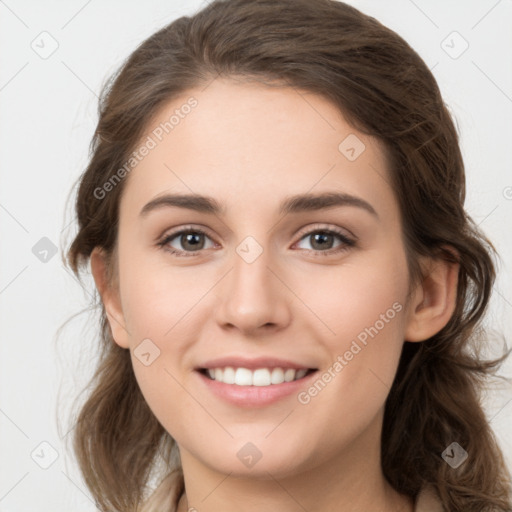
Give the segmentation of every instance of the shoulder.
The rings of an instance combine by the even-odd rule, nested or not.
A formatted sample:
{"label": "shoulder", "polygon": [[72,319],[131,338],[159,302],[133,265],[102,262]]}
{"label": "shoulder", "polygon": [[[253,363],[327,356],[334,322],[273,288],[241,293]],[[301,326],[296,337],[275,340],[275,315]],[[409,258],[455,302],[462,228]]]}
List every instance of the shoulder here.
{"label": "shoulder", "polygon": [[443,508],[440,500],[437,493],[431,485],[425,485],[420,491],[416,499],[414,512],[443,512]]}

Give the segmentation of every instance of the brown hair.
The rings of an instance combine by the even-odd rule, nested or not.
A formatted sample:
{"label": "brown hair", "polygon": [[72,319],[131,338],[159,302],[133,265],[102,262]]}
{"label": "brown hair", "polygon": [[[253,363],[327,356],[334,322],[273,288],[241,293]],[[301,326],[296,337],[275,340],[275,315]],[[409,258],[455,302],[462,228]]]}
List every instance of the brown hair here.
{"label": "brown hair", "polygon": [[[76,208],[79,229],[67,253],[68,263],[77,277],[95,247],[101,247],[110,258],[111,276],[115,276],[115,253],[120,199],[126,178],[100,200],[94,193],[124,165],[158,109],[178,95],[221,76],[276,83],[319,94],[334,103],[353,127],[379,139],[387,153],[392,184],[400,207],[411,282],[420,278],[419,254],[460,262],[456,309],[448,324],[432,338],[420,343],[405,342],[398,369],[386,403],[382,437],[382,464],[384,475],[396,490],[415,498],[423,485],[432,484],[447,511],[511,511],[509,473],[480,402],[483,383],[509,353],[494,361],[483,361],[481,321],[489,300],[495,276],[494,249],[464,210],[465,188],[464,166],[455,126],[442,99],[436,80],[418,54],[399,36],[373,18],[342,2],[327,0],[217,0],[191,17],[181,17],[151,36],[139,46],[101,91],[98,124],[92,141],[90,162],[79,181]],[[177,475],[181,468],[175,442],[156,419],[144,399],[134,377],[129,351],[118,347],[113,339],[101,300],[101,353],[99,365],[91,382],[92,391],[79,412],[73,439],[74,448],[87,485],[101,510],[137,511],[147,496],[148,484],[158,458],[162,464],[156,476]],[[441,453],[455,440],[470,454],[467,461],[455,470],[442,459]],[[151,502],[169,508],[168,487]]]}

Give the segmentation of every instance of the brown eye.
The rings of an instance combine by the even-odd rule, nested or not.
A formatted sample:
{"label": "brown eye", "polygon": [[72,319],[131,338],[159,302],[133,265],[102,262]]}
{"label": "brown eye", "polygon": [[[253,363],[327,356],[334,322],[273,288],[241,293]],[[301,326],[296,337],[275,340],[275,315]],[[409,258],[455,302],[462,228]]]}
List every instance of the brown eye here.
{"label": "brown eye", "polygon": [[[179,257],[196,256],[204,249],[212,248],[215,244],[213,242],[209,247],[205,246],[205,242],[211,239],[203,229],[193,228],[185,229],[166,235],[158,245],[170,253]],[[305,250],[316,255],[328,256],[340,253],[347,250],[351,247],[355,246],[355,241],[349,238],[345,234],[332,229],[317,229],[302,235],[301,240],[311,240],[310,244],[311,249],[306,248]],[[339,242],[338,245],[334,245],[337,238]]]}
{"label": "brown eye", "polygon": [[[311,249],[306,248],[307,252],[312,252],[316,255],[324,255],[326,256],[339,253],[343,251],[347,250],[351,247],[355,246],[355,242],[344,234],[335,230],[329,229],[316,229],[318,230],[311,231],[302,236],[300,240],[310,240]],[[333,246],[336,239],[340,240],[337,246]]]}
{"label": "brown eye", "polygon": [[[194,256],[203,249],[213,247],[214,243],[209,247],[205,247],[205,238],[210,239],[205,232],[197,228],[195,229],[187,229],[172,233],[164,237],[164,238],[158,245],[173,254],[185,256]],[[182,248],[175,248],[176,244]],[[171,243],[175,243],[174,247]]]}

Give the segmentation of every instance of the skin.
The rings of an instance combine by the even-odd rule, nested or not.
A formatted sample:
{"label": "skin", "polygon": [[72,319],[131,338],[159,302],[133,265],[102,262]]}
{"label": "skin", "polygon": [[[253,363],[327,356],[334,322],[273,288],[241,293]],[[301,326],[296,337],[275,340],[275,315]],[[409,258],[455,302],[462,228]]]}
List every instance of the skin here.
{"label": "skin", "polygon": [[[421,260],[427,276],[410,291],[398,204],[392,189],[380,142],[353,129],[330,101],[311,93],[219,78],[204,89],[194,89],[166,104],[150,123],[145,137],[193,95],[199,103],[130,173],[121,200],[117,260],[119,285],[107,282],[105,256],[98,247],[91,256],[91,270],[106,309],[115,342],[131,352],[135,374],[143,394],[157,418],[179,445],[187,494],[180,500],[178,512],[194,507],[198,512],[278,510],[284,512],[309,510],[347,512],[412,512],[413,500],[396,492],[386,481],[381,470],[380,449],[384,404],[395,374],[404,340],[421,342],[439,331],[448,321],[454,309],[458,267],[444,262]],[[268,355],[304,361],[324,372],[347,351],[357,335],[377,321],[395,302],[404,306],[316,397],[302,405],[294,394],[271,405],[255,409],[235,407],[205,390],[193,368],[202,361],[229,354]],[[278,204],[292,193],[346,192],[370,202],[378,216],[356,206],[345,206],[279,216]],[[220,216],[174,207],[162,208],[140,217],[142,207],[158,195],[173,192],[211,195],[226,208]],[[198,239],[205,245],[189,258],[172,255],[156,244],[175,228],[190,226],[206,228],[208,235]],[[333,228],[357,237],[356,245],[326,257],[319,253],[345,245],[336,236],[321,249],[310,234]],[[348,134],[355,134],[366,146],[357,160],[349,161],[337,148]],[[160,349],[160,355],[147,367],[134,356],[134,349],[147,337]],[[252,236],[264,251],[249,265],[235,250],[246,236]],[[236,454],[249,441],[261,451],[261,460],[248,469]],[[178,234],[167,247],[193,252]]]}

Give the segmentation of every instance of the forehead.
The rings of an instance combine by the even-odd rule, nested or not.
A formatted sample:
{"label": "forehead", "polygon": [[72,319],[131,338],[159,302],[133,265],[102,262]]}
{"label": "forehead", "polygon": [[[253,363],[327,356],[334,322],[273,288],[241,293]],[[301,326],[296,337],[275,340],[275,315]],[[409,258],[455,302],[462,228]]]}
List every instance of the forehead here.
{"label": "forehead", "polygon": [[190,90],[161,107],[148,125],[138,147],[145,145],[149,148],[130,172],[122,200],[130,212],[139,212],[148,201],[165,192],[208,195],[216,197],[229,210],[231,206],[254,212],[273,204],[277,210],[283,197],[310,192],[336,191],[363,197],[377,208],[389,208],[394,199],[387,176],[386,161],[382,147],[376,139],[361,133],[348,124],[337,107],[323,97],[289,87],[272,87],[255,82],[244,83],[227,79],[216,79],[205,88]]}

